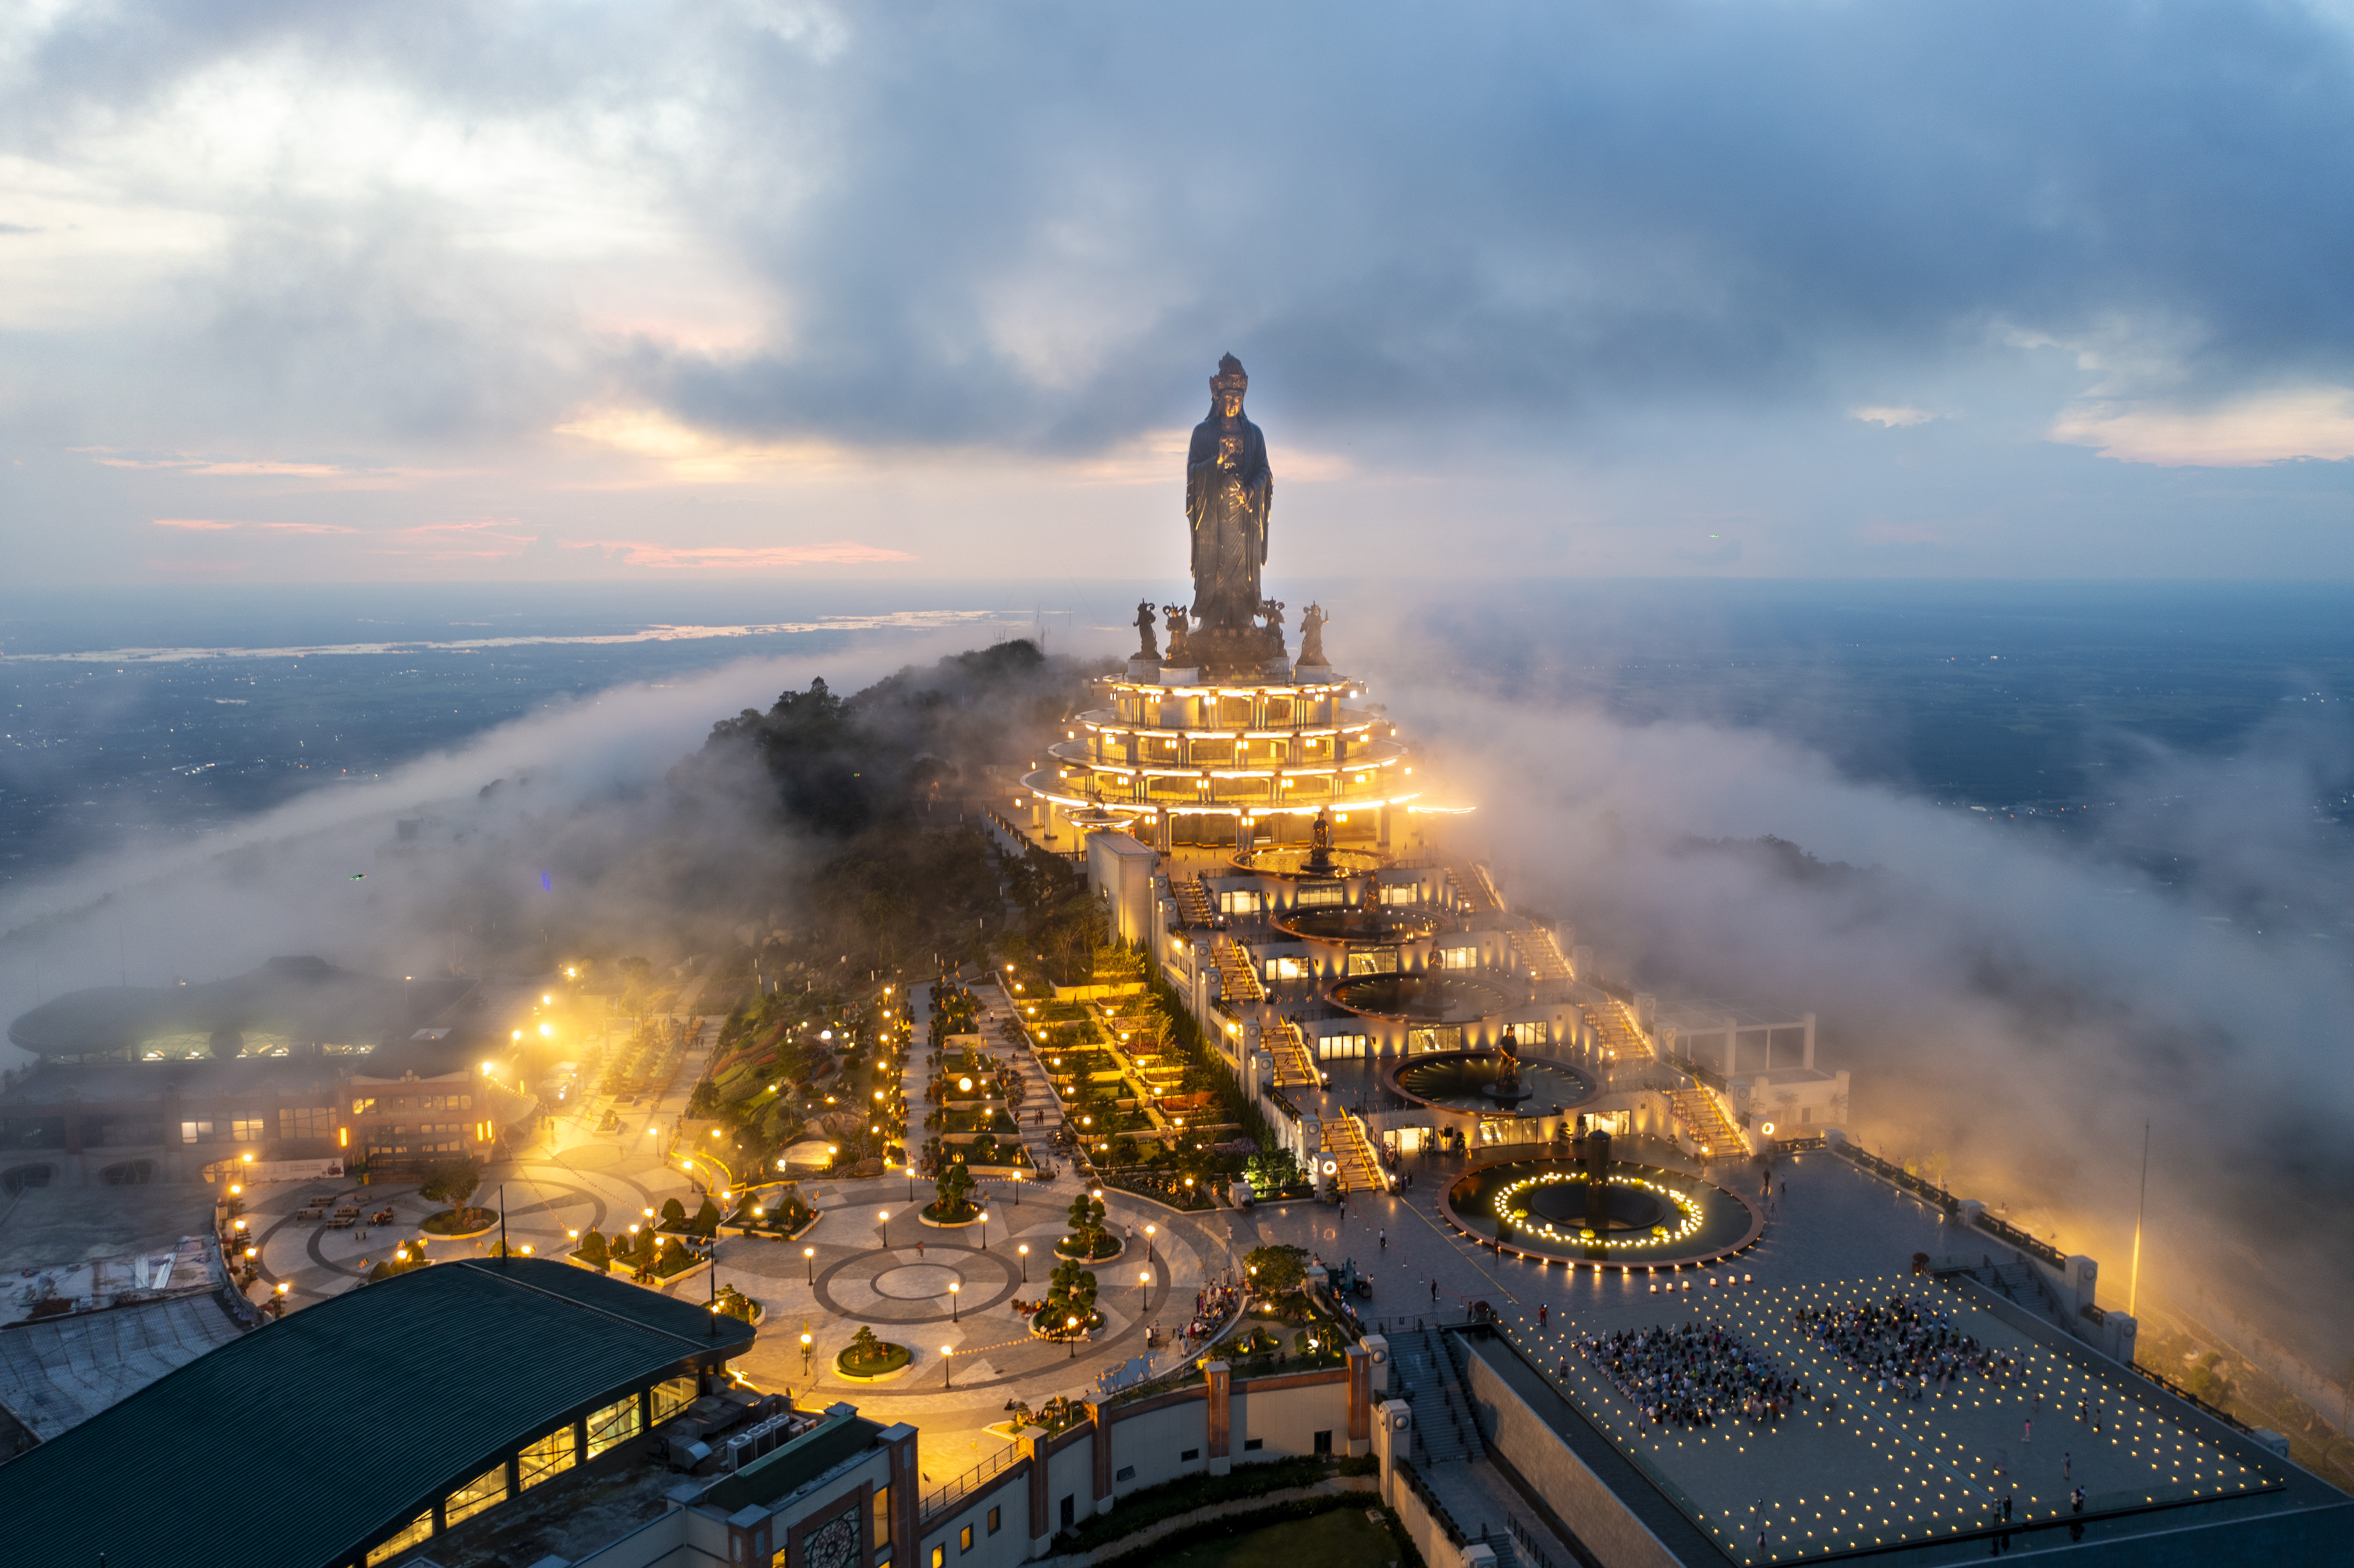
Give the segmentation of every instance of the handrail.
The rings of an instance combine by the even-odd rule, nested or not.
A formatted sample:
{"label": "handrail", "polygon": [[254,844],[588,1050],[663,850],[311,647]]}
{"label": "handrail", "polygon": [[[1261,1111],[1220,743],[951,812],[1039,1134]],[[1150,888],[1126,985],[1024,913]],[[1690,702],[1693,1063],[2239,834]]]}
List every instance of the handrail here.
{"label": "handrail", "polygon": [[1003,1471],[1022,1457],[1017,1449],[1009,1446],[952,1478],[925,1499],[921,1511],[924,1518],[944,1510],[980,1489],[981,1484]]}
{"label": "handrail", "polygon": [[1459,1548],[1469,1545],[1469,1539],[1420,1475],[1409,1458],[1401,1456],[1394,1460],[1394,1470],[1406,1479],[1412,1490],[1447,1535],[1452,1544]]}

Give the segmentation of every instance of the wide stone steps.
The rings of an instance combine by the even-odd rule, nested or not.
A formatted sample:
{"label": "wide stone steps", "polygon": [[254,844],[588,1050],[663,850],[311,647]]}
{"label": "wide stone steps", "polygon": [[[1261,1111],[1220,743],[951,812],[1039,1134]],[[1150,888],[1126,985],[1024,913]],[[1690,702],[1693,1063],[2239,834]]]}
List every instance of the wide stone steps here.
{"label": "wide stone steps", "polygon": [[1706,1155],[1721,1157],[1745,1151],[1747,1145],[1738,1128],[1730,1120],[1717,1097],[1704,1086],[1690,1086],[1674,1089],[1670,1095],[1671,1108],[1678,1121]]}
{"label": "wide stone steps", "polygon": [[1213,954],[1221,980],[1221,995],[1229,1001],[1259,1001],[1265,1000],[1266,993],[1255,968],[1243,949],[1228,938],[1221,937],[1214,939]]}
{"label": "wide stone steps", "polygon": [[1309,1050],[1303,1033],[1295,1022],[1285,1021],[1267,1033],[1265,1039],[1276,1069],[1275,1086],[1279,1088],[1293,1087],[1321,1087],[1321,1076]]}
{"label": "wide stone steps", "polygon": [[1415,1457],[1425,1467],[1484,1457],[1484,1450],[1462,1390],[1460,1374],[1438,1330],[1427,1329],[1403,1332],[1392,1337],[1397,1364],[1401,1367],[1414,1412]]}
{"label": "wide stone steps", "polygon": [[1214,909],[1206,889],[1198,877],[1173,877],[1172,881],[1172,888],[1182,916],[1189,926],[1207,927],[1214,924]]}

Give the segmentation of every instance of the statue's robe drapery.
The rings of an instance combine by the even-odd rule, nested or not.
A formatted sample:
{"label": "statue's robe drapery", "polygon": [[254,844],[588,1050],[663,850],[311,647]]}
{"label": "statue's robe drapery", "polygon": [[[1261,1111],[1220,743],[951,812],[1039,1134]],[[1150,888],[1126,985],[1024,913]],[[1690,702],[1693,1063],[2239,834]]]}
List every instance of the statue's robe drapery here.
{"label": "statue's robe drapery", "polygon": [[[1229,421],[1214,412],[1193,429],[1188,458],[1186,510],[1192,531],[1192,567],[1195,589],[1194,618],[1202,627],[1227,630],[1250,629],[1262,601],[1261,570],[1267,559],[1272,479],[1262,431],[1245,417]],[[1222,470],[1217,462],[1221,439],[1230,434],[1243,438],[1233,467]]]}

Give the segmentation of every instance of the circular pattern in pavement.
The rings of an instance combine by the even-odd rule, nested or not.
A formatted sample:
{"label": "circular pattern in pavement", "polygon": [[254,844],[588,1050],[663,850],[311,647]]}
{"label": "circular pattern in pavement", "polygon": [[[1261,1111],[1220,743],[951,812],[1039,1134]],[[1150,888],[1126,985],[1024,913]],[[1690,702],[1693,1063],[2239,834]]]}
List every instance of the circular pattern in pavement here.
{"label": "circular pattern in pavement", "polygon": [[907,1301],[938,1301],[946,1299],[950,1283],[962,1284],[963,1277],[960,1272],[943,1266],[925,1264],[886,1269],[867,1280],[868,1288],[885,1299]]}
{"label": "circular pattern in pavement", "polygon": [[[928,1262],[918,1264],[890,1252],[855,1253],[819,1270],[814,1293],[820,1307],[837,1317],[901,1327],[951,1320],[952,1310],[959,1321],[1004,1306],[1018,1291],[1016,1266],[998,1253],[959,1249],[953,1266]],[[962,1285],[952,1308],[948,1286],[953,1281]]]}

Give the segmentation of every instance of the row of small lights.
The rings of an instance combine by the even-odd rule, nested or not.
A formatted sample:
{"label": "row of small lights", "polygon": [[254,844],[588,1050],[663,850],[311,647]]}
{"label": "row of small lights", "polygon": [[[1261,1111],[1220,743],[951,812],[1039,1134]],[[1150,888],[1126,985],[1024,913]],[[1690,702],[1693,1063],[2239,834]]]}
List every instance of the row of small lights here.
{"label": "row of small lights", "polygon": [[1659,1246],[1681,1241],[1697,1233],[1703,1223],[1698,1206],[1683,1194],[1647,1179],[1625,1175],[1610,1179],[1615,1184],[1644,1188],[1673,1202],[1683,1219],[1673,1232],[1656,1225],[1649,1237],[1619,1240],[1596,1237],[1587,1232],[1573,1237],[1555,1229],[1550,1222],[1532,1223],[1513,1213],[1509,1206],[1510,1200],[1520,1192],[1539,1185],[1586,1182],[1585,1174],[1547,1171],[1519,1180],[1499,1190],[1493,1201],[1494,1210],[1503,1222],[1560,1243],[1618,1247]]}
{"label": "row of small lights", "polygon": [[[1834,1301],[1849,1298],[1851,1293],[1854,1298],[1870,1299],[1869,1293],[1877,1287],[1883,1287],[1894,1282],[1882,1276],[1880,1279],[1842,1286],[1813,1287],[1813,1293],[1818,1298],[1827,1295]],[[1797,1340],[1796,1348],[1811,1360],[1824,1360],[1824,1353],[1814,1340],[1805,1336],[1790,1336],[1779,1325],[1763,1322],[1758,1327],[1766,1340],[1780,1337],[1789,1337]],[[1762,1523],[1769,1528],[1777,1523],[1788,1528],[1797,1526],[1795,1517],[1778,1520],[1769,1514],[1763,1521],[1753,1516],[1747,1527],[1735,1527],[1734,1533],[1746,1533],[1746,1528],[1753,1528]],[[1806,1555],[1808,1550],[1807,1543],[1793,1543],[1787,1552],[1768,1549],[1765,1559],[1768,1561],[1780,1561],[1784,1556],[1798,1557]],[[1973,1526],[1958,1522],[1944,1524],[1943,1529],[1946,1533],[1988,1532],[1999,1526]],[[1862,1531],[1871,1528],[1865,1518],[1856,1518],[1843,1523],[1832,1523],[1832,1531],[1835,1535],[1840,1530],[1851,1530],[1860,1537]],[[1603,1425],[1616,1436],[1619,1436],[1617,1423],[1602,1409],[1589,1407],[1588,1414],[1598,1416]],[[1582,1365],[1574,1379],[1591,1394],[1598,1396],[1601,1391],[1586,1375]],[[1666,1445],[1661,1439],[1645,1433],[1632,1435],[1628,1441],[1639,1441],[1649,1437],[1649,1446],[1655,1451],[1664,1453]],[[1730,1533],[1725,1526],[1711,1524],[1709,1528],[1712,1533],[1723,1538]],[[1870,1407],[1869,1404],[1858,1406],[1858,1436],[1861,1435],[1861,1421]],[[2065,1517],[2059,1508],[2053,1506],[2041,1517],[2056,1519]],[[1825,1553],[1850,1549],[1827,1542],[1821,1549]],[[2019,1523],[2022,1525],[2037,1517],[2031,1510],[2021,1513]],[[1893,1419],[1900,1429],[1906,1425],[1901,1408]],[[1885,1425],[1877,1428],[1882,1434],[1893,1439],[1896,1435]],[[1863,1505],[1867,1517],[1876,1511],[1876,1506],[1866,1501]],[[1909,1524],[1921,1524],[1915,1516],[1907,1514],[1904,1520]],[[1917,1484],[1925,1489],[1936,1483],[1925,1478]],[[2210,1495],[2220,1495],[2227,1489],[2220,1483]],[[2242,1480],[2234,1489],[2245,1491],[2251,1483]],[[1692,1440],[1704,1446],[1708,1440],[1706,1436],[1695,1436]],[[2112,1436],[2112,1444],[2121,1446],[2126,1439]],[[2155,1493],[2144,1497],[2144,1502],[2157,1501]],[[1680,1448],[1685,1446],[1685,1438],[1675,1439],[1675,1446]],[[2026,1352],[2031,1361],[2034,1360],[2037,1352],[2031,1348]],[[1891,1499],[1886,1506],[1902,1507],[1902,1503]],[[1802,1505],[1809,1499],[1802,1497],[1794,1500],[1797,1505]],[[1853,1372],[1851,1369],[1844,1369],[1848,1374],[1861,1379],[1861,1374]],[[2199,1489],[2194,1487],[2190,1490],[2192,1497],[2201,1495]],[[1874,1543],[1884,1543],[1884,1538],[1874,1536]],[[1977,1472],[1971,1471],[1968,1479],[1978,1480]],[[1851,1499],[1856,1499],[1857,1494],[1851,1490],[1847,1495]],[[1745,1560],[1755,1561],[1755,1557],[1744,1553]],[[2031,1506],[2035,1499],[2031,1493],[2027,1502]],[[1906,1489],[1899,1482],[1896,1489],[1901,1492]],[[1841,1425],[1848,1425],[1848,1417],[1841,1416]],[[1932,1510],[1932,1517],[1935,1518],[1941,1510]],[[2140,1452],[2137,1446],[2132,1450],[2137,1457]],[[1569,1326],[1565,1319],[1562,1326],[1565,1331]],[[1815,1517],[1820,1520],[1825,1517],[1819,1511]],[[1789,1539],[1786,1532],[1781,1539],[1787,1543]],[[1685,1282],[1682,1288],[1690,1289],[1689,1282]],[[1881,1489],[1873,1488],[1872,1491],[1876,1496]],[[1528,1321],[1524,1317],[1518,1320],[1524,1324]],[[2043,1381],[2048,1384],[2051,1381],[2048,1375]],[[1917,1456],[1926,1463],[1926,1456]],[[1882,1419],[1890,1419],[1883,1412]],[[1749,1277],[1744,1275],[1743,1278],[1745,1283]],[[1658,1287],[1655,1284],[1651,1288],[1656,1292]],[[1737,1517],[1728,1513],[1727,1519]],[[1878,1444],[1874,1441],[1871,1446],[1877,1447]],[[2242,1474],[2248,1473],[2243,1466]],[[2153,1469],[2161,1467],[2154,1463]],[[1914,1439],[1916,1445],[1919,1440],[1916,1436]],[[1670,1284],[1670,1291],[1677,1287]],[[1939,1494],[1939,1500],[1946,1500]],[[1725,1283],[1731,1283],[1729,1275]],[[1579,1402],[1583,1407],[1587,1402]],[[1998,1396],[1997,1404],[2002,1403]],[[1817,1425],[1824,1424],[1819,1419]],[[1785,1294],[1777,1291],[1776,1296]],[[2159,1441],[2164,1440],[2161,1433]],[[1974,1407],[1978,1402],[1973,1401]]]}

